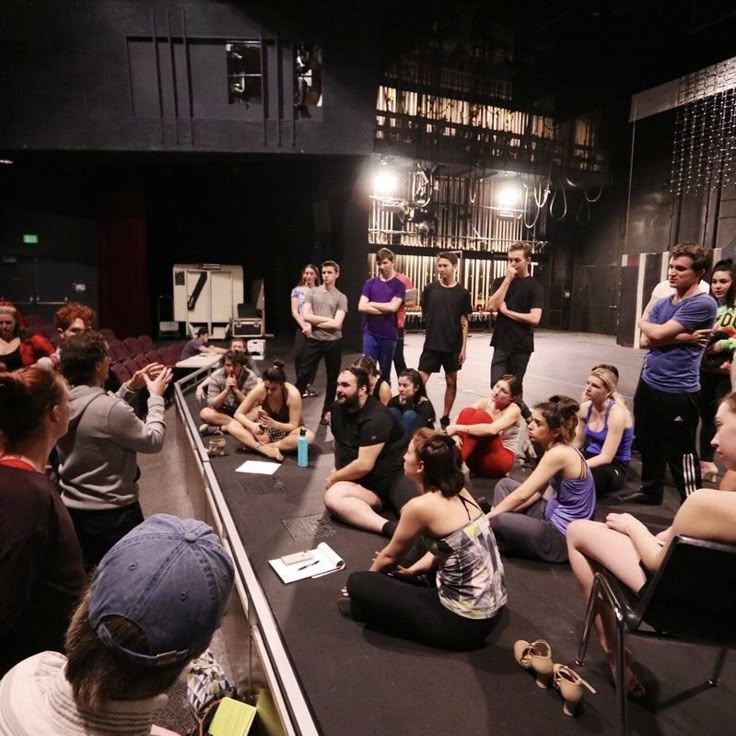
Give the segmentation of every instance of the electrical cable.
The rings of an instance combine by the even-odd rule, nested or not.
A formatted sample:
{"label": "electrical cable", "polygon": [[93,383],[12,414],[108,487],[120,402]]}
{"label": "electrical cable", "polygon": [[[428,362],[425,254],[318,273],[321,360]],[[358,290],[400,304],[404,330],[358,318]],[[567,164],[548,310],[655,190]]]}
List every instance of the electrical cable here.
{"label": "electrical cable", "polygon": [[[542,209],[543,208],[537,205],[536,213],[532,222],[530,223],[527,222],[527,213],[528,191],[526,188],[525,193],[524,207],[523,214],[523,225],[529,230],[535,227],[540,215]],[[536,204],[536,196],[535,199],[535,206]]]}
{"label": "electrical cable", "polygon": [[[549,206],[549,213],[552,218],[557,221],[561,221],[566,217],[568,210],[568,206],[567,197],[564,184],[562,184],[553,191]],[[563,204],[563,213],[558,217],[554,214],[554,204],[560,191],[562,192]]]}
{"label": "electrical cable", "polygon": [[588,186],[585,187],[584,192],[585,201],[591,204],[596,203],[601,199],[603,191],[603,184],[599,184],[599,191],[597,195],[593,198],[588,196]]}

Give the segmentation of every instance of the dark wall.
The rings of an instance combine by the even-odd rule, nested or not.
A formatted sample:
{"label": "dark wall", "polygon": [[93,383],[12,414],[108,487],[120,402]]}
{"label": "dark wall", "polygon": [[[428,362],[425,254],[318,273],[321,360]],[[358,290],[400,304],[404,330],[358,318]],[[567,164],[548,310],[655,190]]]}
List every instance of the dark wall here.
{"label": "dark wall", "polygon": [[[347,294],[350,307],[345,332],[349,342],[358,345],[360,321],[355,310],[365,275],[369,207],[363,157],[289,157],[285,156],[171,160],[151,156],[115,157],[46,154],[28,157],[7,170],[0,169],[0,280],[0,295],[24,301],[34,295],[34,273],[39,271],[43,281],[42,300],[50,302],[76,298],[100,309],[101,326],[111,327],[123,336],[156,330],[159,296],[172,296],[172,266],[176,263],[219,263],[244,266],[247,300],[253,279],[265,279],[267,331],[280,335],[293,333],[289,295],[305,263],[336,259],[343,269],[337,286]],[[29,303],[24,309],[39,312],[49,321],[56,307],[52,304],[37,308]],[[38,233],[40,245],[22,246],[22,233]],[[73,282],[87,282],[87,292],[79,295],[71,290]]]}
{"label": "dark wall", "polygon": [[[572,253],[575,263],[573,306],[570,327],[576,330],[600,331],[615,334],[617,321],[605,318],[604,311],[614,304],[620,292],[622,255],[629,254],[664,252],[677,242],[693,240],[707,247],[730,248],[736,239],[736,196],[732,191],[715,188],[711,191],[675,196],[668,189],[671,170],[675,111],[668,111],[630,124],[625,121],[623,104],[619,108],[618,135],[614,149],[612,186],[605,189],[600,201],[592,206],[590,222],[582,227],[579,245]],[[634,314],[629,310],[627,320]]]}
{"label": "dark wall", "polygon": [[[0,119],[0,149],[274,152],[365,154],[372,150],[376,93],[380,75],[378,14],[359,12],[350,6],[321,9],[319,5],[296,9],[283,4],[219,2],[212,0],[146,1],[76,0],[5,0],[0,11],[0,94],[4,111]],[[225,43],[229,40],[262,41],[264,99],[257,104],[229,104]],[[311,109],[310,118],[295,117],[293,71],[295,45],[303,41],[323,47],[323,107]]]}
{"label": "dark wall", "polygon": [[[253,163],[206,165],[176,165],[149,172],[147,180],[147,211],[150,260],[150,289],[153,297],[172,294],[172,264],[177,263],[223,263],[243,266],[248,296],[253,278],[265,278],[267,326],[268,332],[291,333],[295,325],[291,317],[289,295],[306,263],[334,259],[342,266],[338,287],[347,294],[351,309],[356,305],[365,273],[368,221],[368,198],[362,194],[362,159],[305,159],[289,160],[280,158]],[[358,313],[351,311],[346,326],[347,335],[355,337],[359,327]]]}

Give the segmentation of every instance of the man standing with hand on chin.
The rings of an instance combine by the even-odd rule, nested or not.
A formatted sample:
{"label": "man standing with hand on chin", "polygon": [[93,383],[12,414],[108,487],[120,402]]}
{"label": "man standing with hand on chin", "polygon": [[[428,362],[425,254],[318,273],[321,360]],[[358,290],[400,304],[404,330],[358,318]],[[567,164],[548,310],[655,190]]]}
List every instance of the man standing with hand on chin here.
{"label": "man standing with hand on chin", "polygon": [[531,248],[528,244],[517,242],[511,245],[508,252],[508,268],[505,276],[494,281],[491,294],[487,306],[490,312],[497,312],[496,323],[491,343],[494,349],[490,372],[490,387],[494,386],[502,375],[509,374],[516,375],[523,390],[523,380],[531,354],[534,350],[534,329],[541,321],[543,305],[543,288],[528,272],[531,261]]}

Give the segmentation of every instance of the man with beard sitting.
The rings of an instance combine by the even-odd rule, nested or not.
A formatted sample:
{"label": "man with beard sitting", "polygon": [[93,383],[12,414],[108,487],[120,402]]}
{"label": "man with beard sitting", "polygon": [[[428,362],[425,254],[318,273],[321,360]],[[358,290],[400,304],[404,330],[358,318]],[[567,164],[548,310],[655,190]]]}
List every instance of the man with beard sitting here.
{"label": "man with beard sitting", "polygon": [[338,518],[351,525],[391,537],[397,525],[396,520],[389,520],[377,513],[386,506],[398,514],[405,503],[417,494],[416,486],[403,475],[403,456],[410,439],[401,425],[378,399],[369,395],[369,375],[361,368],[352,367],[343,371],[338,378],[336,398],[331,417],[331,427],[335,440],[335,467],[327,477],[324,501],[326,508]]}

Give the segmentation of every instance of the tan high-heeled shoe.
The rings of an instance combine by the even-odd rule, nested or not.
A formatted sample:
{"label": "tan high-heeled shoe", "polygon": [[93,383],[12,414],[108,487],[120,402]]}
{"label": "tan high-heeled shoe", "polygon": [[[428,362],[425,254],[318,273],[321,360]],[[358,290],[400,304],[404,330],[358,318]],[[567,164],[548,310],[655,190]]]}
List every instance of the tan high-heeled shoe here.
{"label": "tan high-heeled shoe", "polygon": [[553,664],[550,644],[545,640],[539,639],[531,642],[524,640],[518,640],[513,644],[514,656],[518,664],[525,669],[532,669],[535,673],[535,681],[539,688],[548,688],[552,679],[553,671]]}
{"label": "tan high-heeled shoe", "polygon": [[568,716],[572,716],[576,715],[581,706],[583,695],[583,686],[587,688],[591,693],[595,694],[595,689],[568,666],[560,664],[554,664],[554,670],[553,679],[554,685],[560,692],[563,699],[563,713]]}

